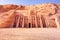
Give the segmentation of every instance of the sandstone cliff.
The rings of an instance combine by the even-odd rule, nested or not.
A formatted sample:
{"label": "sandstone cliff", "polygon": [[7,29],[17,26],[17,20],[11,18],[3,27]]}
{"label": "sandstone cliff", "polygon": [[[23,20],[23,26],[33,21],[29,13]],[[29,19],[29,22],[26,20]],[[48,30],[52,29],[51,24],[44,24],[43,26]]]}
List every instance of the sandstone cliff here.
{"label": "sandstone cliff", "polygon": [[[24,21],[24,23],[25,25],[28,25],[28,24],[30,25],[29,23],[33,24],[33,26],[37,26],[38,28],[39,26],[42,27],[43,26],[43,27],[48,27],[49,28],[49,27],[57,27],[56,22],[55,22],[55,16],[56,14],[60,14],[60,4],[52,4],[52,3],[48,3],[48,4],[38,4],[38,5],[31,5],[31,6],[22,6],[22,5],[11,5],[11,4],[8,4],[8,5],[0,5],[0,14],[2,13],[2,14],[11,10],[15,10],[17,18],[15,22],[15,24],[16,26],[19,26],[19,25],[22,26],[22,23]],[[21,19],[19,18],[21,16],[22,18]],[[25,27],[28,27],[28,26],[25,26]],[[23,20],[23,18],[25,19]],[[18,21],[19,19],[20,21]],[[21,21],[22,19],[23,21]],[[29,20],[29,22],[27,22]],[[36,22],[36,21],[38,21]],[[24,17],[25,17],[25,18]],[[41,19],[41,20],[40,19]],[[33,20],[33,21],[32,21]],[[40,21],[39,20],[40,20]],[[27,23],[26,22],[27,22]],[[36,25],[37,24],[37,25]]]}

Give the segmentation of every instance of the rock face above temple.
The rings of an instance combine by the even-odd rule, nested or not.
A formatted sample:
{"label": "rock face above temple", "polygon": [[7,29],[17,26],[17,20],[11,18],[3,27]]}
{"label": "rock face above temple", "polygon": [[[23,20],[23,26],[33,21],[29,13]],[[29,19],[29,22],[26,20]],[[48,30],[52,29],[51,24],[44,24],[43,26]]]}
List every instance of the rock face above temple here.
{"label": "rock face above temple", "polygon": [[[46,4],[40,4],[28,6],[16,5],[10,4],[4,5],[0,5],[0,14],[2,14],[11,10],[14,10],[16,12],[16,16],[22,16],[22,15],[26,17],[27,15],[28,19],[30,19],[29,22],[30,20],[31,22],[32,16],[36,16],[36,19],[40,17],[42,21],[42,24],[40,25],[39,23],[40,27],[41,25],[48,27],[56,27],[55,19],[55,15],[58,14],[60,14],[60,4],[53,4],[50,3]],[[33,25],[35,23],[34,21]],[[30,16],[31,16],[31,17],[30,17]]]}

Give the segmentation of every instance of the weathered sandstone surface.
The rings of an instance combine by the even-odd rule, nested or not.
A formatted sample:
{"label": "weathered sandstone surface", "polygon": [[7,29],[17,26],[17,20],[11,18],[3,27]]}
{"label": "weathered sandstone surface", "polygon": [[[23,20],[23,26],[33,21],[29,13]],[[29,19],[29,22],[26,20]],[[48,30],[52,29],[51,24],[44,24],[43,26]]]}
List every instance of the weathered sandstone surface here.
{"label": "weathered sandstone surface", "polygon": [[[52,3],[48,3],[48,4],[37,4],[37,5],[31,5],[32,6],[12,5],[12,4],[8,4],[8,5],[0,5],[0,15],[2,15],[2,17],[0,17],[0,21],[3,21],[4,24],[3,24],[0,22],[2,28],[3,27],[2,25],[4,25],[6,28],[7,26],[5,26],[5,23],[6,23],[6,25],[11,25],[12,24],[12,21],[14,23],[13,26],[16,26],[16,27],[47,27],[47,28],[50,28],[50,27],[57,27],[56,22],[55,22],[55,16],[56,14],[60,14],[60,4],[52,4]],[[8,15],[6,15],[7,17],[6,19],[8,21],[10,20],[10,22],[5,22],[4,20],[1,20],[1,19],[5,19],[5,18],[3,18],[4,16],[3,15],[7,14],[8,13]],[[14,10],[14,11],[11,11],[11,10]],[[10,15],[10,14],[12,14]],[[10,18],[11,17],[11,18]],[[12,19],[12,20],[11,19]],[[14,19],[14,20],[13,20]],[[14,22],[13,21],[14,21]],[[11,22],[11,23],[10,23]]]}

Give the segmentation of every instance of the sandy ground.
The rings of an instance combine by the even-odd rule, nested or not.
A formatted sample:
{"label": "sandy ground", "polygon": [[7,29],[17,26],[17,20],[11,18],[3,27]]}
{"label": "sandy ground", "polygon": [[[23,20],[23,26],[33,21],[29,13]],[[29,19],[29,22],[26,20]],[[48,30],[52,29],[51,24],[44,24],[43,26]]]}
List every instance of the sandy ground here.
{"label": "sandy ground", "polygon": [[60,29],[58,28],[59,29],[53,28],[1,28],[0,31],[0,40],[60,40]]}

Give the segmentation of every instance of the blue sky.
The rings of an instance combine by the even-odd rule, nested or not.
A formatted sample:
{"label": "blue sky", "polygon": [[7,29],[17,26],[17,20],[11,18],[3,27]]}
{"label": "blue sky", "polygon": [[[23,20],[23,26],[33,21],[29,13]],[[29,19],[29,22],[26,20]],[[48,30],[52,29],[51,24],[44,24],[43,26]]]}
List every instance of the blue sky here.
{"label": "blue sky", "polygon": [[24,5],[30,5],[37,4],[48,3],[59,3],[60,5],[60,0],[0,0],[0,4],[13,4]]}

